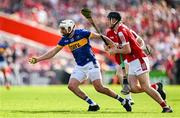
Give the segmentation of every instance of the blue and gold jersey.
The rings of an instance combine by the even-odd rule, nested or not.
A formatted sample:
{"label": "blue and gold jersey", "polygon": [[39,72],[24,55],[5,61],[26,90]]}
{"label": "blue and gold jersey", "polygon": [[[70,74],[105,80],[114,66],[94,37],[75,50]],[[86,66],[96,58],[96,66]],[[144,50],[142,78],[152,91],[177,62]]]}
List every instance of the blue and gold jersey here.
{"label": "blue and gold jersey", "polygon": [[92,33],[88,31],[83,29],[76,29],[74,32],[74,34],[72,38],[66,37],[67,36],[61,37],[63,38],[59,41],[58,46],[62,47],[67,45],[70,49],[73,54],[74,57],[77,64],[77,65],[82,66],[86,64],[91,61],[94,63],[96,63],[96,61],[94,53],[93,53],[90,45],[89,38],[91,34]]}

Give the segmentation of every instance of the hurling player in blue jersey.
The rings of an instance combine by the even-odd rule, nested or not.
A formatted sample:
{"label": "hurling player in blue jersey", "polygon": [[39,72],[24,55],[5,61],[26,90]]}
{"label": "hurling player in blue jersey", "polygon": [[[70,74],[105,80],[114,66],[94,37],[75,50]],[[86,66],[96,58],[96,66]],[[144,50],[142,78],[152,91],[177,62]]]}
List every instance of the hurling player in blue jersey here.
{"label": "hurling player in blue jersey", "polygon": [[[90,79],[93,85],[96,90],[97,91],[101,93],[109,96],[120,101],[120,102],[126,110],[127,111],[131,111],[131,106],[129,100],[121,98],[120,96],[102,84],[102,78],[99,64],[96,59],[94,54],[92,51],[90,44],[89,39],[101,39],[100,34],[94,33],[91,32],[84,29],[74,29],[75,25],[74,21],[70,20],[64,20],[59,24],[60,31],[63,35],[58,44],[58,45],[43,55],[38,57],[33,57],[29,59],[29,62],[33,64],[54,57],[64,46],[68,46],[70,49],[72,53],[77,64],[71,76],[68,84],[68,88],[76,95],[87,102],[89,104],[89,108],[88,111],[96,111],[100,109],[100,108],[97,103],[95,103],[92,99],[88,97],[88,95],[79,88],[79,86],[82,82],[84,80],[88,78]],[[108,44],[113,45],[113,44],[110,39],[109,39],[105,36],[103,36],[108,43]]]}

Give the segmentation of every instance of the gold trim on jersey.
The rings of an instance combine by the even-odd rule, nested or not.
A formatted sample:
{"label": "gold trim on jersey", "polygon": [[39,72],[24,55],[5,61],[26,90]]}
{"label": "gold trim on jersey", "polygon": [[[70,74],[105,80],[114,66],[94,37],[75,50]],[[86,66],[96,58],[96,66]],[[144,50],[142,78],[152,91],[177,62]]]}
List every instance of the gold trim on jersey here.
{"label": "gold trim on jersey", "polygon": [[89,38],[91,39],[94,35],[95,34],[91,33],[90,34]]}
{"label": "gold trim on jersey", "polygon": [[0,48],[0,53],[4,53],[5,52],[5,48]]}
{"label": "gold trim on jersey", "polygon": [[64,47],[58,44],[57,46],[58,48],[62,48]]}
{"label": "gold trim on jersey", "polygon": [[68,45],[68,46],[70,49],[72,51],[81,47],[87,44],[88,43],[88,39],[86,38],[84,38],[75,42],[73,42],[69,44]]}

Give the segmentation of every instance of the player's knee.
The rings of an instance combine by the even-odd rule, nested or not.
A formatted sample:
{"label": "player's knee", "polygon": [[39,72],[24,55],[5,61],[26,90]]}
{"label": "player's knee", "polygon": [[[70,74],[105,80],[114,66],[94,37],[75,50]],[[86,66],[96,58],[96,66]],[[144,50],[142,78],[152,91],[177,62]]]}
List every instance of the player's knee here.
{"label": "player's knee", "polygon": [[69,90],[74,91],[76,88],[77,87],[72,84],[69,84],[68,87]]}
{"label": "player's knee", "polygon": [[145,91],[147,91],[152,88],[148,85],[144,85],[146,84],[142,85],[141,88]]}
{"label": "player's knee", "polygon": [[139,93],[139,86],[131,86],[131,92],[134,93]]}

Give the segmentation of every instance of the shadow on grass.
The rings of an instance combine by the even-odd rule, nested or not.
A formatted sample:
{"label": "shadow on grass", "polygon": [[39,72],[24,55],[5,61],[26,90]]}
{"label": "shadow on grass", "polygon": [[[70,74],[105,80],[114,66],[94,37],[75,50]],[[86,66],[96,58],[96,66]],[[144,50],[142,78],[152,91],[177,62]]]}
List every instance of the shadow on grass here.
{"label": "shadow on grass", "polygon": [[128,114],[126,113],[131,114],[137,114],[148,113],[152,114],[157,113],[159,112],[144,112],[146,111],[142,112],[132,112],[118,111],[108,111],[110,110],[104,111],[106,110],[102,111],[92,112],[84,111],[80,111],[66,110],[40,110],[42,111],[34,110],[10,110],[6,112],[15,113],[19,113],[32,114],[47,113],[52,113],[67,114],[102,114],[100,113],[105,114]]}

